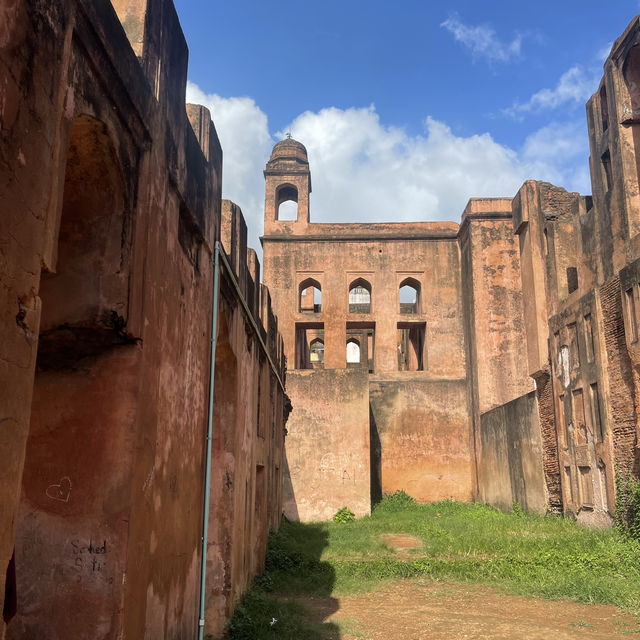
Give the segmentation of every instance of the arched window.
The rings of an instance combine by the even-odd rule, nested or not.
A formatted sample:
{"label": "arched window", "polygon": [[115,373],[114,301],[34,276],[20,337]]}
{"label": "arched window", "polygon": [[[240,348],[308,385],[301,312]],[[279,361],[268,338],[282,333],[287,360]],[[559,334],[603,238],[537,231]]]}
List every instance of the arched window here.
{"label": "arched window", "polygon": [[421,312],[420,297],[421,284],[415,279],[410,277],[405,279],[400,283],[399,290],[400,314],[416,314]]}
{"label": "arched window", "polygon": [[349,313],[365,313],[367,314],[371,312],[371,284],[362,278],[358,278],[349,285]]}
{"label": "arched window", "polygon": [[309,350],[310,356],[310,361],[312,368],[323,368],[324,364],[324,344],[323,339],[317,338],[311,341]]}
{"label": "arched window", "polygon": [[276,192],[276,204],[275,202],[276,216],[276,220],[297,220],[298,214],[298,191],[295,186],[288,184],[280,185]]}
{"label": "arched window", "polygon": [[361,360],[361,353],[360,342],[355,338],[349,338],[346,343],[346,360],[347,364],[360,364]]}
{"label": "arched window", "polygon": [[304,313],[319,313],[322,309],[322,296],[320,283],[316,280],[311,278],[306,278],[299,286],[299,312]]}

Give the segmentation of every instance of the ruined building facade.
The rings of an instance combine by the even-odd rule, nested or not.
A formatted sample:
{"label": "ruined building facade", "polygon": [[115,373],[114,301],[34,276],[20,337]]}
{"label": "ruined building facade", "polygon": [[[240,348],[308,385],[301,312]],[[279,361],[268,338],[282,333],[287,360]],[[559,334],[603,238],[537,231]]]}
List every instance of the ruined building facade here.
{"label": "ruined building facade", "polygon": [[[238,206],[221,200],[222,151],[207,109],[185,103],[188,51],[171,0],[102,0],[0,1],[0,609],[0,637],[41,639],[196,638],[201,617],[205,633],[219,634],[236,601],[263,566],[268,531],[280,523],[285,409],[283,344],[254,252],[246,248],[246,227]],[[204,577],[204,611],[199,609],[204,530],[209,534]],[[212,426],[210,475],[208,485],[206,457],[210,409]],[[205,487],[211,492],[209,512],[204,512]],[[213,405],[208,394],[214,376]]]}
{"label": "ruined building facade", "polygon": [[[264,278],[280,320],[289,367],[287,388],[295,409],[288,425],[284,491],[285,514],[305,520],[328,518],[345,504],[362,515],[382,493],[402,489],[420,500],[475,499],[510,509],[514,500],[532,511],[570,514],[586,524],[611,524],[618,485],[638,473],[638,379],[640,348],[640,21],[636,17],[612,47],[599,90],[587,103],[593,196],[582,196],[544,182],[527,181],[513,198],[470,199],[460,223],[318,224],[310,220],[311,171],[305,147],[291,138],[276,144],[265,170]],[[283,220],[283,202],[297,202],[297,216]]]}

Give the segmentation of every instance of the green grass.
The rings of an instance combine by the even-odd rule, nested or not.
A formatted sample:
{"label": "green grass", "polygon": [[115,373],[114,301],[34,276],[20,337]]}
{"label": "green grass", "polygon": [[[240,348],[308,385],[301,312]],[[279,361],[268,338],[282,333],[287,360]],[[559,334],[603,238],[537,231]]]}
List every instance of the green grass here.
{"label": "green grass", "polygon": [[[388,498],[378,505],[372,515],[352,522],[307,524],[284,522],[279,532],[270,536],[266,570],[244,604],[258,597],[270,619],[278,615],[267,613],[276,606],[284,606],[283,597],[297,595],[334,597],[371,590],[387,580],[409,577],[425,577],[438,580],[471,582],[499,588],[508,593],[554,599],[565,598],[586,603],[610,603],[636,615],[640,615],[640,544],[614,530],[587,530],[570,521],[559,518],[503,513],[481,504],[466,504],[450,501],[421,505],[402,495]],[[281,637],[337,638],[336,629],[323,626],[279,635],[261,635],[254,629],[247,635],[228,634],[228,639]],[[393,552],[379,538],[384,533],[412,534],[422,540],[423,548],[402,552]],[[293,617],[300,621],[305,616],[299,608]]]}

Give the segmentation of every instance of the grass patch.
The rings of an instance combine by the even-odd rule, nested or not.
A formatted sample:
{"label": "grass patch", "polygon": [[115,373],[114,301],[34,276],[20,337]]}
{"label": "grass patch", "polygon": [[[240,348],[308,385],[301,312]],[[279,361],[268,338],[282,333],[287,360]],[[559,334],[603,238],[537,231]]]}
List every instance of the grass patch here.
{"label": "grass patch", "polygon": [[[409,496],[396,494],[382,501],[371,515],[346,524],[333,522],[305,524],[284,521],[279,533],[270,535],[265,574],[246,598],[239,612],[246,619],[278,618],[273,607],[283,595],[294,595],[333,597],[370,590],[391,579],[418,577],[476,583],[499,588],[508,593],[552,599],[569,599],[585,603],[613,604],[635,615],[640,615],[640,543],[616,530],[589,530],[561,518],[502,513],[488,506],[447,501],[423,505],[414,502]],[[235,615],[229,630],[228,639],[278,637],[337,638],[335,625],[320,625],[307,630],[283,631],[284,625],[279,628],[281,635],[257,635],[255,629],[248,635],[239,635],[234,631]],[[386,533],[410,534],[422,540],[423,547],[410,555],[391,551],[379,537]],[[286,610],[279,615],[304,618],[304,612]]]}

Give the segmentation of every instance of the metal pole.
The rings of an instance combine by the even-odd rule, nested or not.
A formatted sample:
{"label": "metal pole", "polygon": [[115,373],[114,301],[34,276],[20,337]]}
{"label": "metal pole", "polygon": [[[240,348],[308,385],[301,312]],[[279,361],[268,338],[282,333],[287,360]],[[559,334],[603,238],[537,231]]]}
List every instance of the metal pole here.
{"label": "metal pole", "polygon": [[205,488],[202,539],[202,551],[200,597],[198,629],[198,640],[203,640],[204,634],[206,571],[206,562],[208,538],[208,525],[210,505],[210,487],[211,465],[212,435],[213,408],[214,398],[215,358],[216,352],[218,317],[219,281],[219,258],[221,247],[217,241],[214,248],[214,266],[212,316],[211,327],[210,374],[207,435],[206,448]]}

